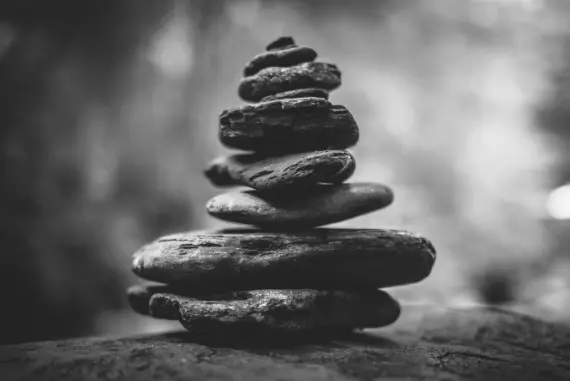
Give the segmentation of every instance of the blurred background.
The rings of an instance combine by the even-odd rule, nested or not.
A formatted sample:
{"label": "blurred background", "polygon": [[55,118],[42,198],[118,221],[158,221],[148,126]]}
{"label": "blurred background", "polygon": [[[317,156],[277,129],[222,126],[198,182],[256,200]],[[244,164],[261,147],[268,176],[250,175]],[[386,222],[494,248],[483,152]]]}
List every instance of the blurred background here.
{"label": "blurred background", "polygon": [[563,321],[570,318],[570,188],[570,58],[570,3],[566,0],[394,0],[352,1],[328,0],[269,1],[261,0],[89,0],[2,0],[0,8],[0,344],[78,336],[142,333],[164,329],[170,325],[130,313],[124,288],[139,281],[130,272],[131,254],[145,243],[170,232],[226,226],[206,216],[205,201],[222,191],[211,186],[201,172],[212,158],[229,152],[217,142],[218,116],[223,109],[243,105],[236,92],[244,64],[275,38],[286,34],[319,51],[319,60],[336,63],[343,72],[343,86],[331,95],[332,102],[345,105],[359,122],[362,139],[353,150],[358,168],[351,181],[378,181],[394,187],[395,203],[386,210],[341,223],[336,226],[411,229],[430,237],[439,252],[433,274],[423,283],[390,290],[402,302],[450,306],[498,304],[550,320]]}

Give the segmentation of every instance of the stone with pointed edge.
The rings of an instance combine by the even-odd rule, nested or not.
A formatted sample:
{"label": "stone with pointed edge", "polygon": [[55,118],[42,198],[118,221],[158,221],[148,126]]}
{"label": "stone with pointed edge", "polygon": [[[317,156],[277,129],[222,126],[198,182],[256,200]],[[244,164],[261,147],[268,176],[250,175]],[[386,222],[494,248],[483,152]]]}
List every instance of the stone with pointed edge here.
{"label": "stone with pointed edge", "polygon": [[290,190],[301,190],[320,183],[336,184],[343,182],[353,174],[355,169],[355,162],[353,157],[349,152],[342,150],[328,150],[322,151],[299,153],[276,157],[270,157],[254,154],[243,154],[220,158],[213,161],[205,171],[206,175],[215,186],[229,186],[240,185],[247,186],[262,192],[280,192]]}

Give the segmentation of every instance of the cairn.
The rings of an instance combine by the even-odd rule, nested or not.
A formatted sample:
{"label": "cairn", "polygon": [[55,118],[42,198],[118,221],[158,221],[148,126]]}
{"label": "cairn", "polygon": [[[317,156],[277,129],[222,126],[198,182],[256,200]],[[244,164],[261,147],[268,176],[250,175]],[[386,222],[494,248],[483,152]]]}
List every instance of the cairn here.
{"label": "cairn", "polygon": [[256,226],[251,228],[188,232],[163,237],[145,246],[133,255],[133,270],[139,277],[159,283],[131,287],[128,291],[129,300],[134,311],[158,318],[178,320],[190,332],[211,334],[244,332],[303,333],[386,326],[394,322],[400,315],[400,305],[381,288],[418,282],[429,275],[435,260],[435,250],[428,240],[410,232],[381,229],[335,229],[318,227],[348,219],[386,207],[394,201],[390,187],[375,183],[344,183],[355,171],[355,159],[346,149],[355,145],[359,138],[359,129],[351,114],[344,106],[331,104],[328,100],[329,92],[341,86],[341,73],[334,64],[315,62],[317,54],[312,48],[297,46],[291,37],[282,37],[271,43],[265,52],[255,57],[246,65],[238,96],[252,104],[224,111],[220,117],[219,139],[227,147],[249,152],[216,159],[204,173],[218,187],[246,186],[252,190],[229,192],[216,196],[207,203],[207,213],[221,220]]}

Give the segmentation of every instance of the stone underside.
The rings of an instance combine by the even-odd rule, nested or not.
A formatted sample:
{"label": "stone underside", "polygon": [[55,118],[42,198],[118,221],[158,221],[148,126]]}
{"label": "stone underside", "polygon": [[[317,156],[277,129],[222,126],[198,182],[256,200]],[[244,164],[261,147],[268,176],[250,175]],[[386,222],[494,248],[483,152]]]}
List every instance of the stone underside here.
{"label": "stone underside", "polygon": [[274,289],[300,288],[323,289],[368,290],[417,282],[428,276],[435,261],[436,254],[432,244],[426,239],[416,234],[404,231],[372,229],[322,229],[282,232],[274,232],[251,229],[180,233],[163,237],[141,248],[133,257],[133,270],[139,277],[153,281],[176,285],[192,292],[209,292],[213,290]]}
{"label": "stone underside", "polygon": [[300,98],[313,97],[318,98],[322,98],[328,100],[329,96],[329,92],[325,90],[316,88],[305,88],[307,89],[291,90],[278,93],[264,97],[260,102],[267,102],[275,100],[283,99]]}

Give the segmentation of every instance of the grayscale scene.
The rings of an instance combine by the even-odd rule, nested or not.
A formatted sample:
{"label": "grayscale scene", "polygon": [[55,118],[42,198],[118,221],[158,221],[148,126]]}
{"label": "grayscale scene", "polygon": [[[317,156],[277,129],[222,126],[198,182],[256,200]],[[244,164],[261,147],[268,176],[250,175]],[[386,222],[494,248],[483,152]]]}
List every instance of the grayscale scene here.
{"label": "grayscale scene", "polygon": [[570,380],[570,1],[564,0],[39,0],[0,0],[0,381],[19,380]]}

